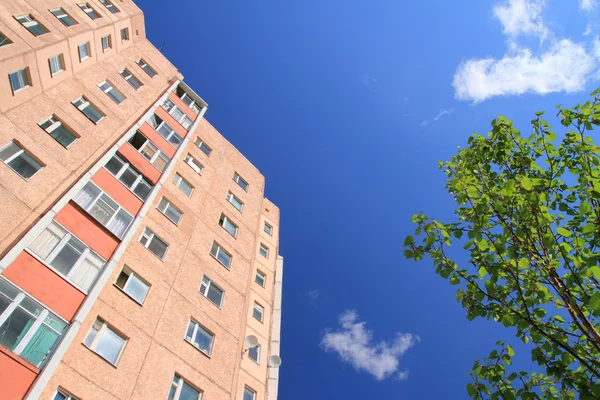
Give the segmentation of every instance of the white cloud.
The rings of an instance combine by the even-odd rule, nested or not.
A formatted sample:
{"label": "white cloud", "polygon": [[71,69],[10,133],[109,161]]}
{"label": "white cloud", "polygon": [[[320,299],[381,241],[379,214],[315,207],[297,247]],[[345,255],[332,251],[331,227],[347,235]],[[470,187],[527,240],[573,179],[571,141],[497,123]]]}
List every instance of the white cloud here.
{"label": "white cloud", "polygon": [[508,0],[508,2],[495,6],[493,10],[494,16],[500,21],[503,26],[503,32],[511,37],[515,38],[521,34],[528,35],[533,35],[540,38],[540,40],[544,40],[548,36],[549,32],[542,19],[541,14],[545,6],[545,0]]}
{"label": "white cloud", "polygon": [[598,60],[581,45],[564,39],[552,44],[549,49],[538,56],[533,55],[529,49],[522,49],[513,55],[506,55],[500,60],[490,58],[469,60],[459,65],[452,84],[455,90],[455,97],[460,100],[472,100],[477,103],[494,96],[505,95],[519,95],[530,92],[541,94],[545,94],[553,92],[575,92],[583,89],[585,84],[590,77],[597,64]]}
{"label": "white cloud", "polygon": [[318,299],[320,295],[320,291],[317,289],[313,289],[308,292],[308,295],[309,303],[311,306],[318,307]]}
{"label": "white cloud", "polygon": [[452,114],[454,110],[453,109],[450,109],[446,110],[442,110],[438,115],[433,118],[434,121],[436,121],[442,117],[447,115],[451,115]]}
{"label": "white cloud", "polygon": [[429,121],[427,120],[423,120],[420,125],[422,126],[420,127],[427,127],[429,125]]}
{"label": "white cloud", "polygon": [[412,347],[421,340],[418,336],[406,333],[397,333],[394,341],[390,343],[383,341],[373,344],[371,331],[365,328],[365,322],[358,321],[358,316],[356,310],[348,310],[341,315],[339,319],[341,329],[324,333],[322,340],[322,345],[326,351],[336,352],[344,362],[350,363],[355,369],[365,371],[380,381],[397,373],[397,379],[407,379],[408,371],[398,371],[400,358]]}
{"label": "white cloud", "polygon": [[586,27],[586,29],[583,33],[584,36],[587,36],[591,34],[592,32],[592,24],[590,23],[588,23]]}
{"label": "white cloud", "polygon": [[595,0],[580,0],[580,2],[579,9],[585,11],[590,11],[595,8],[596,4]]}

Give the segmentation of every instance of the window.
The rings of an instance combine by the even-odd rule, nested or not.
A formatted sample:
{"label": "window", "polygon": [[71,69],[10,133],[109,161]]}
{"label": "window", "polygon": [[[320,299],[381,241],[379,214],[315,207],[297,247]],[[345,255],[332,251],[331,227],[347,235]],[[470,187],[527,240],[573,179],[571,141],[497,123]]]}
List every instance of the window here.
{"label": "window", "polygon": [[176,92],[177,96],[181,99],[183,103],[187,105],[195,114],[199,114],[201,110],[202,106],[197,104],[192,98],[183,88],[179,87],[177,87]]}
{"label": "window", "polygon": [[198,323],[191,319],[189,322],[188,328],[185,337],[185,339],[204,353],[209,356],[210,356],[214,339],[214,335],[203,327]]}
{"label": "window", "polygon": [[77,24],[77,21],[70,16],[63,8],[56,8],[49,11],[66,27],[72,26]]}
{"label": "window", "polygon": [[146,199],[151,191],[153,186],[144,176],[122,158],[117,155],[115,155],[108,161],[104,167],[124,185],[128,188],[142,200]]}
{"label": "window", "polygon": [[109,81],[105,81],[101,83],[98,86],[109,98],[117,104],[119,104],[125,100],[125,96],[120,92],[116,89],[113,86]]}
{"label": "window", "polygon": [[193,192],[194,187],[188,182],[180,175],[176,173],[172,180],[173,184],[177,186],[187,197],[190,197]]}
{"label": "window", "polygon": [[64,59],[63,54],[60,54],[49,58],[49,61],[51,76],[54,76],[65,70]]}
{"label": "window", "polygon": [[120,357],[127,342],[127,339],[117,332],[101,319],[97,318],[83,342],[88,348],[112,364],[116,365]]}
{"label": "window", "polygon": [[81,62],[82,62],[87,59],[90,58],[91,54],[90,43],[88,42],[84,42],[86,43],[81,44],[78,46],[78,50],[80,61]]}
{"label": "window", "polygon": [[222,213],[219,222],[219,224],[230,234],[234,237],[236,237],[238,232],[238,226],[237,226],[232,222],[223,214]]}
{"label": "window", "polygon": [[247,192],[249,184],[236,172],[234,172],[233,179],[243,190]]}
{"label": "window", "polygon": [[269,252],[269,248],[263,244],[261,243],[260,245],[259,252],[262,256],[268,259]]}
{"label": "window", "polygon": [[102,37],[101,38],[102,51],[105,52],[111,49],[112,47],[112,37],[110,34]]}
{"label": "window", "polygon": [[12,41],[2,33],[0,31],[0,47],[7,45],[12,43]]}
{"label": "window", "polygon": [[207,156],[210,156],[212,149],[203,141],[199,138],[196,138],[194,142]]}
{"label": "window", "polygon": [[120,239],[124,236],[129,226],[133,219],[132,215],[130,214],[92,182],[88,182],[80,192],[74,197],[74,201],[111,232]]}
{"label": "window", "polygon": [[67,149],[78,137],[57,118],[56,115],[52,115],[47,119],[41,122],[39,126],[46,131],[49,135]]}
{"label": "window", "polygon": [[121,41],[124,42],[129,41],[129,28],[122,28],[120,32],[121,37]]}
{"label": "window", "polygon": [[90,3],[84,3],[82,4],[78,4],[78,5],[82,11],[83,10],[92,20],[94,20],[102,17],[88,4]]}
{"label": "window", "polygon": [[103,269],[106,262],[98,255],[76,237],[53,220],[28,247],[28,251],[34,255],[53,270],[78,287],[87,292],[93,285],[97,277]]}
{"label": "window", "polygon": [[128,69],[123,69],[120,73],[120,74],[134,89],[138,90],[143,85],[139,80],[139,79],[132,74]]}
{"label": "window", "polygon": [[163,197],[160,201],[157,208],[169,219],[176,224],[180,224],[179,223],[182,217],[182,212],[178,209],[169,201]]}
{"label": "window", "polygon": [[184,160],[193,170],[199,174],[201,174],[204,168],[201,163],[188,153],[185,157]]}
{"label": "window", "polygon": [[153,77],[157,74],[155,70],[146,63],[143,59],[140,59],[135,62],[151,77]]}
{"label": "window", "polygon": [[28,180],[44,167],[43,165],[35,159],[26,151],[23,148],[13,141],[12,141],[0,149],[0,159],[8,166],[24,179]]}
{"label": "window", "polygon": [[128,267],[124,266],[116,280],[115,283],[116,286],[140,304],[144,304],[143,303],[149,290],[149,285],[141,278]]}
{"label": "window", "polygon": [[44,34],[49,31],[42,25],[31,15],[25,15],[17,17],[16,18],[23,26],[35,36],[39,36]]}
{"label": "window", "polygon": [[23,89],[31,86],[31,82],[29,72],[29,68],[27,67],[9,74],[9,77],[13,94]]}
{"label": "window", "polygon": [[168,248],[168,244],[160,238],[154,234],[155,233],[146,227],[139,240],[142,245],[147,248],[160,259],[164,259],[164,257]]}
{"label": "window", "polygon": [[148,122],[156,131],[172,145],[176,148],[180,145],[183,139],[180,135],[175,132],[175,130],[154,113],[149,119]]}
{"label": "window", "polygon": [[255,302],[253,308],[253,317],[262,322],[263,322],[263,320],[264,308],[259,304]]}
{"label": "window", "polygon": [[193,122],[187,115],[174,104],[171,100],[167,98],[163,104],[162,107],[178,122],[188,131]]}
{"label": "window", "polygon": [[220,308],[221,308],[224,294],[224,291],[216,285],[215,286],[214,282],[204,274],[202,281],[199,291],[202,295],[208,299]]}
{"label": "window", "polygon": [[243,400],[256,400],[256,392],[253,390],[246,386],[244,388]]}
{"label": "window", "polygon": [[259,343],[257,346],[253,347],[248,350],[248,357],[255,362],[259,364],[260,364],[261,345]]}
{"label": "window", "polygon": [[79,399],[69,394],[65,391],[60,388],[58,389],[57,389],[53,397],[52,396],[52,400],[77,400]]}
{"label": "window", "polygon": [[255,282],[260,285],[260,286],[265,287],[266,279],[266,274],[259,270],[257,270],[256,273],[255,278]]}
{"label": "window", "polygon": [[121,11],[113,5],[110,1],[106,0],[100,0],[100,1],[113,15]]}
{"label": "window", "polygon": [[228,192],[226,198],[226,200],[232,204],[238,211],[242,212],[243,208],[243,204],[239,198],[238,198],[229,191]]}
{"label": "window", "polygon": [[211,255],[218,261],[227,268],[229,269],[231,265],[232,258],[231,254],[224,250],[217,242],[213,242],[213,244],[211,248]]}
{"label": "window", "polygon": [[167,400],[201,400],[201,393],[188,383],[182,378],[177,374],[175,374],[172,383]]}
{"label": "window", "polygon": [[146,138],[141,132],[137,131],[134,135],[129,141],[131,145],[161,172],[165,169],[170,160],[170,158],[160,151],[157,146]]}
{"label": "window", "polygon": [[264,224],[264,232],[272,236],[273,234],[273,227],[269,224],[266,221]]}
{"label": "window", "polygon": [[96,124],[106,116],[100,111],[92,104],[89,101],[85,96],[81,96],[81,97],[75,100],[72,104],[78,108],[86,117]]}
{"label": "window", "polygon": [[68,324],[56,315],[4,279],[0,279],[0,345],[39,368],[52,351]]}

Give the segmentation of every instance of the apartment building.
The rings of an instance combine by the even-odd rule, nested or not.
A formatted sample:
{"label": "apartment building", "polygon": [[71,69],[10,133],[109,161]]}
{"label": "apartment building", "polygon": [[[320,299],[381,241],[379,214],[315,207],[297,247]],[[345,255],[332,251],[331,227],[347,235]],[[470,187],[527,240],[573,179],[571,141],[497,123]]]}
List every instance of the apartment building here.
{"label": "apartment building", "polygon": [[66,399],[275,400],[277,396],[283,259],[278,255],[279,209],[264,197],[265,177],[204,118],[208,105],[184,81],[177,69],[146,39],[143,13],[131,0],[0,0],[0,251],[0,399]]}

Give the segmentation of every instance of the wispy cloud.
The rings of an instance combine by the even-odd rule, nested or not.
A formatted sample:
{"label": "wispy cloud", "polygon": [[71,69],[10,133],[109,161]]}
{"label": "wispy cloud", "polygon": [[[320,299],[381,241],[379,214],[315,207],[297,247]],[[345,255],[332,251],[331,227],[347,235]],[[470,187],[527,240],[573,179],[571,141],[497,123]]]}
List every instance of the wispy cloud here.
{"label": "wispy cloud", "polygon": [[379,88],[379,83],[378,79],[366,73],[363,77],[362,81],[365,86],[372,91],[377,92]]}
{"label": "wispy cloud", "polygon": [[596,1],[594,0],[580,0],[579,5],[579,9],[585,11],[590,11],[595,8],[596,4]]}
{"label": "wispy cloud", "polygon": [[592,32],[592,24],[590,23],[588,23],[586,27],[586,29],[583,33],[584,36],[587,36],[591,34]]}
{"label": "wispy cloud", "polygon": [[442,110],[438,115],[433,118],[434,121],[436,121],[442,117],[447,115],[451,115],[452,114],[454,110],[453,109],[450,109],[446,110]]}
{"label": "wispy cloud", "polygon": [[358,313],[354,310],[349,310],[340,315],[339,320],[341,328],[327,332],[323,336],[321,343],[325,351],[338,353],[341,360],[351,365],[358,371],[364,371],[370,374],[379,381],[392,377],[402,380],[408,377],[408,370],[399,371],[399,362],[401,357],[412,347],[421,340],[418,336],[407,333],[397,333],[394,341],[390,343],[383,341],[374,343],[372,332],[365,327],[366,323],[358,320]]}
{"label": "wispy cloud", "polygon": [[[455,90],[455,97],[460,100],[468,100],[478,103],[496,96],[519,95],[527,93],[545,94],[555,92],[575,92],[584,89],[587,82],[594,77],[600,60],[595,56],[592,48],[595,43],[579,44],[567,39],[556,39],[544,23],[542,13],[546,4],[545,0],[508,0],[494,7],[494,16],[501,22],[503,29],[509,40],[508,52],[501,59],[489,58],[469,59],[459,64],[452,83]],[[542,43],[546,38],[551,38],[541,50],[533,51],[520,45],[516,39],[521,35],[538,37]],[[579,7],[593,7],[594,0],[582,0]]]}
{"label": "wispy cloud", "polygon": [[320,293],[321,292],[317,289],[312,289],[314,290],[310,290],[308,293],[309,304],[315,307],[318,305],[318,301],[317,303]]}

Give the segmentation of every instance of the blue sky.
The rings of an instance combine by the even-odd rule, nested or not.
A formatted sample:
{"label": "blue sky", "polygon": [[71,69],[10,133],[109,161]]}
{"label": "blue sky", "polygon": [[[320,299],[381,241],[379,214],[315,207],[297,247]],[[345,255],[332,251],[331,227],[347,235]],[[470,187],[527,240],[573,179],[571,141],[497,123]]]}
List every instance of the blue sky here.
{"label": "blue sky", "polygon": [[[597,0],[395,1],[314,0],[269,2],[235,2],[173,1],[171,8],[153,0],[138,0],[146,15],[147,37],[183,72],[186,82],[210,104],[207,119],[263,172],[267,180],[266,195],[282,209],[280,253],[285,257],[280,395],[281,400],[362,399],[464,399],[473,361],[487,355],[497,340],[510,340],[514,333],[490,321],[468,321],[455,298],[455,289],[435,275],[429,260],[418,264],[404,260],[401,245],[405,236],[413,231],[409,217],[420,210],[439,219],[450,219],[454,205],[444,189],[445,179],[436,162],[450,158],[473,132],[487,133],[491,119],[502,113],[527,133],[535,110],[553,111],[556,104],[574,105],[587,99],[587,94],[599,85],[600,45]],[[516,346],[518,364],[527,366],[530,357],[528,347]]]}

